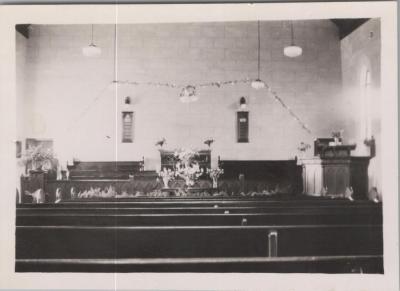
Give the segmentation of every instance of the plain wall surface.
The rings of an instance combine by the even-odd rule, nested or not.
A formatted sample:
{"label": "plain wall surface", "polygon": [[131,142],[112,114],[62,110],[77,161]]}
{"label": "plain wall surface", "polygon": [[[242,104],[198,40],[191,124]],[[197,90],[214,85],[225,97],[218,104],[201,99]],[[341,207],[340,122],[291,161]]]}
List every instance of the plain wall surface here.
{"label": "plain wall surface", "polygon": [[[29,38],[23,42],[17,40],[17,47],[26,45],[26,59],[22,82],[18,81],[24,93],[22,110],[25,119],[19,120],[20,136],[54,139],[55,151],[61,162],[73,159],[102,161],[113,160],[138,160],[145,156],[146,169],[155,169],[159,163],[159,152],[154,143],[163,137],[167,140],[164,149],[174,149],[178,147],[205,148],[204,139],[213,138],[212,155],[214,166],[218,155],[225,159],[266,159],[270,160],[291,159],[297,155],[300,142],[312,143],[316,137],[329,137],[334,130],[344,129],[345,139],[354,139],[349,120],[353,113],[347,111],[343,104],[342,81],[341,44],[336,26],[329,20],[312,20],[308,21],[294,21],[294,42],[303,48],[303,55],[297,58],[288,58],[283,55],[283,48],[290,43],[290,21],[272,21],[260,23],[261,63],[261,77],[311,130],[312,134],[307,133],[291,115],[265,90],[255,90],[248,84],[240,84],[218,87],[197,87],[198,102],[186,104],[179,102],[180,88],[173,88],[142,85],[114,85],[114,25],[94,25],[94,43],[102,48],[102,56],[95,58],[84,57],[81,50],[91,42],[91,25],[32,25]],[[121,81],[154,82],[168,83],[182,86],[218,81],[240,80],[257,77],[257,22],[117,25],[116,78]],[[247,99],[250,120],[249,143],[236,143],[236,113],[241,95]],[[134,143],[122,143],[121,111],[134,111]],[[123,101],[126,96],[131,96],[132,104],[126,107]]]}
{"label": "plain wall surface", "polygon": [[[383,96],[380,95],[381,81],[381,44],[380,19],[371,19],[365,23],[341,41],[341,47],[343,83],[343,97],[345,101],[343,104],[347,111],[348,122],[347,127],[357,145],[357,150],[352,154],[356,155],[365,156],[370,154],[370,148],[364,144],[364,139],[370,139],[373,135],[376,145],[376,156],[370,160],[369,173],[369,188],[376,186],[379,192],[381,189],[381,126],[381,104]],[[370,71],[370,79],[368,87],[368,92],[365,92],[365,70]],[[366,129],[367,123],[370,123],[370,130],[367,135]]]}

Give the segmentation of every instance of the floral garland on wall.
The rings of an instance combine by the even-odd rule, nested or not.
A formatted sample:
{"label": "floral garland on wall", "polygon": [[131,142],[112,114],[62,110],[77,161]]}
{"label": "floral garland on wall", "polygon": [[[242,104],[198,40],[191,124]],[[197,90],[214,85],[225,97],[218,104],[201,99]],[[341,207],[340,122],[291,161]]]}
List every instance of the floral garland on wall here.
{"label": "floral garland on wall", "polygon": [[196,96],[198,88],[211,87],[222,88],[220,87],[242,84],[252,84],[255,82],[262,82],[263,86],[256,88],[257,90],[262,89],[266,89],[272,96],[292,117],[296,121],[300,124],[301,128],[305,130],[307,133],[312,134],[312,132],[309,128],[307,124],[300,119],[297,115],[283,100],[277,93],[278,92],[272,90],[266,83],[258,79],[245,78],[245,79],[234,80],[226,81],[216,81],[204,83],[184,85],[179,85],[175,83],[149,82],[141,82],[125,80],[123,81],[112,81],[116,84],[138,86],[142,85],[159,87],[176,88],[181,90],[180,97],[182,102],[198,101]]}
{"label": "floral garland on wall", "polygon": [[[312,132],[306,123],[300,119],[300,118],[283,100],[276,91],[274,91],[264,82],[258,79],[245,78],[243,79],[224,81],[216,81],[194,84],[188,84],[184,85],[175,83],[165,82],[155,82],[153,81],[143,82],[127,80],[114,80],[101,90],[90,105],[86,107],[75,121],[75,123],[79,125],[78,120],[86,114],[94,104],[99,101],[101,97],[105,92],[107,88],[111,85],[117,86],[118,85],[140,86],[163,87],[173,89],[180,89],[179,97],[181,102],[186,103],[193,102],[198,100],[197,91],[200,88],[212,87],[217,88],[221,88],[225,86],[231,86],[241,84],[251,84],[256,90],[267,90],[271,94],[275,101],[279,103],[300,126],[304,130],[312,136]],[[253,86],[256,83],[262,83],[262,86]]]}

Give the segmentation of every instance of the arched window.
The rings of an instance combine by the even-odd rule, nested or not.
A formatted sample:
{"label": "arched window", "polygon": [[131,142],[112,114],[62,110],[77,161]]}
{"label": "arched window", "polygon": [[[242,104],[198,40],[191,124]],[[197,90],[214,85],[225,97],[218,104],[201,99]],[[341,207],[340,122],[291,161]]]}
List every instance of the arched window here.
{"label": "arched window", "polygon": [[122,112],[122,142],[125,143],[132,143],[133,141],[133,112]]}

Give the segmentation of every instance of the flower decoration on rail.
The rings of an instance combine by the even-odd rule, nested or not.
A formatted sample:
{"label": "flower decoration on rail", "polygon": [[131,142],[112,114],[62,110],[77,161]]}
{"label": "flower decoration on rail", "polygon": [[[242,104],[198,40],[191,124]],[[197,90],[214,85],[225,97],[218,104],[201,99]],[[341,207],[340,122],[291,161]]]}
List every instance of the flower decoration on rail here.
{"label": "flower decoration on rail", "polygon": [[207,169],[207,174],[209,175],[213,182],[213,188],[218,188],[218,180],[220,176],[224,173],[224,170],[218,167],[217,168],[211,169]]}
{"label": "flower decoration on rail", "polygon": [[184,179],[187,187],[191,187],[194,186],[195,182],[198,178],[204,174],[204,171],[196,160],[197,155],[198,157],[198,152],[194,150],[190,149],[180,149],[174,152],[174,156],[179,160],[176,164],[176,175]]}
{"label": "flower decoration on rail", "polygon": [[164,167],[161,171],[158,172],[158,174],[162,179],[164,184],[164,188],[169,188],[169,181],[174,180],[176,173],[176,172],[171,169],[168,168],[168,169]]}

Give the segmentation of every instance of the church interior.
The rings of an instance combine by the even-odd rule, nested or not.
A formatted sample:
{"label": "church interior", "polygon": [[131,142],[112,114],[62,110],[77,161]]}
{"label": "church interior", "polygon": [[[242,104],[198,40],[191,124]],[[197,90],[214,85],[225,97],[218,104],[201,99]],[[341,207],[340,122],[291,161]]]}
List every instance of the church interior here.
{"label": "church interior", "polygon": [[383,273],[381,142],[381,43],[379,18],[346,19],[128,24],[45,25],[21,24],[16,26],[17,113],[16,164],[16,272],[194,272],[321,273]]}

